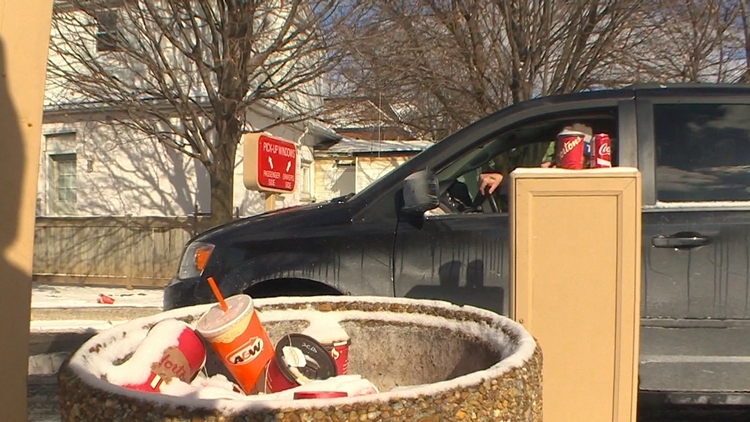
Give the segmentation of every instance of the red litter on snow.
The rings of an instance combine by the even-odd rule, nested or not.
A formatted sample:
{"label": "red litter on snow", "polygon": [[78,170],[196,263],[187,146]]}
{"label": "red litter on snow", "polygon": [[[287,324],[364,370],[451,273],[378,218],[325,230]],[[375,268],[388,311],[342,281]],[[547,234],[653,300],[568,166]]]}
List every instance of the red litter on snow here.
{"label": "red litter on snow", "polygon": [[97,301],[97,303],[106,304],[112,304],[115,302],[114,298],[111,297],[103,294],[99,294]]}
{"label": "red litter on snow", "polygon": [[302,392],[294,392],[294,399],[312,399],[329,398],[333,398],[348,397],[348,392],[330,391],[304,391]]}

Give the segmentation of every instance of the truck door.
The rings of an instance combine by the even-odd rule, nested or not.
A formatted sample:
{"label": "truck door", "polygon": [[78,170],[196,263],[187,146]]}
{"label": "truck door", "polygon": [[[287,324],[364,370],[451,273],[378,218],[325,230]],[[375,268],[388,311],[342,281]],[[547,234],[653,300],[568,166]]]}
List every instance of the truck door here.
{"label": "truck door", "polygon": [[[618,148],[620,127],[618,121],[622,104],[628,104],[628,110],[634,110],[632,101],[613,98],[607,101],[598,101],[596,105],[578,103],[555,105],[554,111],[540,112],[522,120],[509,118],[508,125],[503,125],[484,142],[455,155],[447,161],[435,166],[442,194],[440,208],[426,213],[418,222],[400,221],[397,228],[394,252],[394,277],[395,295],[400,296],[446,300],[458,304],[467,304],[484,308],[503,314],[508,314],[510,269],[509,221],[507,211],[507,191],[502,183],[496,200],[499,209],[496,213],[486,200],[479,210],[470,205],[477,197],[479,174],[483,172],[500,172],[508,180],[508,173],[517,167],[539,166],[561,128],[577,121],[591,126],[594,133],[607,132],[613,140],[613,160],[617,165],[619,154]],[[625,131],[631,145],[635,145],[635,122],[631,116],[632,130]],[[471,140],[465,139],[465,145],[471,144]]]}
{"label": "truck door", "polygon": [[467,214],[431,215],[426,217],[423,226],[419,228],[406,224],[400,224],[397,236],[396,261],[396,295],[410,297],[444,300],[459,304],[469,304],[507,314],[508,304],[507,291],[509,275],[508,213],[478,213]]}
{"label": "truck door", "polygon": [[668,90],[637,95],[637,105],[639,144],[639,166],[642,170],[644,188],[642,286],[641,389],[662,391],[713,392],[748,391],[750,387],[750,229],[750,98],[727,97],[670,97]]}

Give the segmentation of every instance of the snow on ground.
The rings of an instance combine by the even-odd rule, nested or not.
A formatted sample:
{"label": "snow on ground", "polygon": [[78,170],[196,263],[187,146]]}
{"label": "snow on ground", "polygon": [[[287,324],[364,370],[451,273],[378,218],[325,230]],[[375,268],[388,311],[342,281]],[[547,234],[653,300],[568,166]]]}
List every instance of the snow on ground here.
{"label": "snow on ground", "polygon": [[[32,286],[32,293],[31,308],[38,308],[98,307],[119,306],[134,307],[156,307],[161,308],[163,303],[163,288],[147,289],[129,289],[122,287],[83,286],[67,285],[53,285],[41,284],[34,282]],[[113,304],[103,304],[97,303],[100,293],[115,299]]]}
{"label": "snow on ground", "polygon": [[108,329],[118,324],[125,322],[126,320],[43,320],[39,321],[30,321],[30,333],[75,333],[98,332]]}
{"label": "snow on ground", "polygon": [[[37,334],[82,334],[90,333],[92,335],[127,321],[76,320],[42,320],[42,321],[30,321],[30,332],[32,335]],[[29,356],[28,376],[50,376],[56,374],[64,360],[68,357],[73,350],[68,351],[38,354]]]}
{"label": "snow on ground", "polygon": [[[31,334],[74,334],[97,333],[127,321],[127,312],[112,314],[106,311],[116,308],[162,308],[163,289],[128,289],[124,287],[81,286],[67,285],[48,285],[34,282],[32,288],[31,309],[58,310],[57,315],[66,315],[61,320],[30,320],[29,330]],[[68,356],[70,352],[57,352],[29,356],[29,375],[42,376],[56,374],[61,364]],[[76,308],[98,308],[104,311],[101,319],[81,319],[81,315],[76,314]],[[115,299],[113,304],[96,303],[100,293]],[[89,317],[96,314],[86,313]]]}

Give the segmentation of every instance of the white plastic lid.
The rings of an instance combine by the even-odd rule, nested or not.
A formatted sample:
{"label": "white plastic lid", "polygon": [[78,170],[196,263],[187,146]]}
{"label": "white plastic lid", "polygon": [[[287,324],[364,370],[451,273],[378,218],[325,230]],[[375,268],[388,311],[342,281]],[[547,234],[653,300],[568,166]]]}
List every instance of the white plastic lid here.
{"label": "white plastic lid", "polygon": [[212,307],[205,313],[201,317],[196,324],[196,330],[205,336],[212,337],[218,335],[229,328],[236,323],[236,321],[244,316],[249,312],[253,310],[253,304],[250,296],[244,294],[240,294],[224,299],[229,309],[225,312],[218,303]]}

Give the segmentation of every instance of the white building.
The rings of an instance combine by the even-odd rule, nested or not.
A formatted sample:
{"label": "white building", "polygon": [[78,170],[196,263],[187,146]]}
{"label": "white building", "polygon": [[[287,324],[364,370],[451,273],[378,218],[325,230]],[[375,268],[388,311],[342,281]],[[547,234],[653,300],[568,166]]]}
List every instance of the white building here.
{"label": "white building", "polygon": [[[109,121],[106,112],[73,112],[46,110],[44,117],[38,188],[37,216],[180,216],[210,213],[210,190],[208,174],[201,164],[153,139],[144,138],[125,127],[116,125]],[[310,122],[304,124],[277,126],[269,131],[275,135],[296,142],[298,146],[297,188],[293,194],[278,195],[277,208],[308,202],[313,198],[313,145],[336,135],[321,124]],[[234,188],[235,213],[243,217],[264,211],[265,201],[261,193],[246,190],[242,181],[242,146],[240,145],[235,169]],[[262,114],[263,109],[248,118],[262,125],[269,117]]]}
{"label": "white building", "polygon": [[[210,213],[210,187],[208,174],[201,163],[157,141],[114,122],[124,115],[122,110],[100,106],[53,77],[48,77],[45,107],[38,188],[37,216],[181,216]],[[268,131],[277,136],[296,142],[298,146],[297,190],[291,194],[278,196],[277,208],[308,201],[313,198],[313,146],[324,140],[336,139],[336,135],[322,123],[311,121],[271,126],[276,122],[286,120],[292,114],[279,102],[259,101],[245,114],[246,131],[272,126]],[[83,15],[74,19],[88,19],[95,29],[83,34],[89,50],[106,63],[114,45],[110,34],[117,33],[125,23],[118,19],[116,7],[103,10],[94,17]],[[234,214],[242,216],[255,214],[264,210],[263,194],[247,191],[242,184],[242,144],[237,149],[234,184]],[[135,84],[145,83],[137,71],[137,64],[122,71],[123,63],[117,62],[117,76]],[[64,1],[56,1],[55,19],[82,15]],[[195,81],[198,77],[186,75],[186,85],[197,91],[190,94],[200,102],[205,93]],[[50,61],[64,63],[64,58],[50,49]],[[314,108],[315,96],[311,96],[309,107]]]}
{"label": "white building", "polygon": [[328,146],[320,146],[315,148],[315,183],[314,192],[316,201],[323,201],[350,193],[357,193],[405,162],[411,157],[432,145],[431,141],[409,140],[386,140],[380,141],[345,138],[332,145]]}

